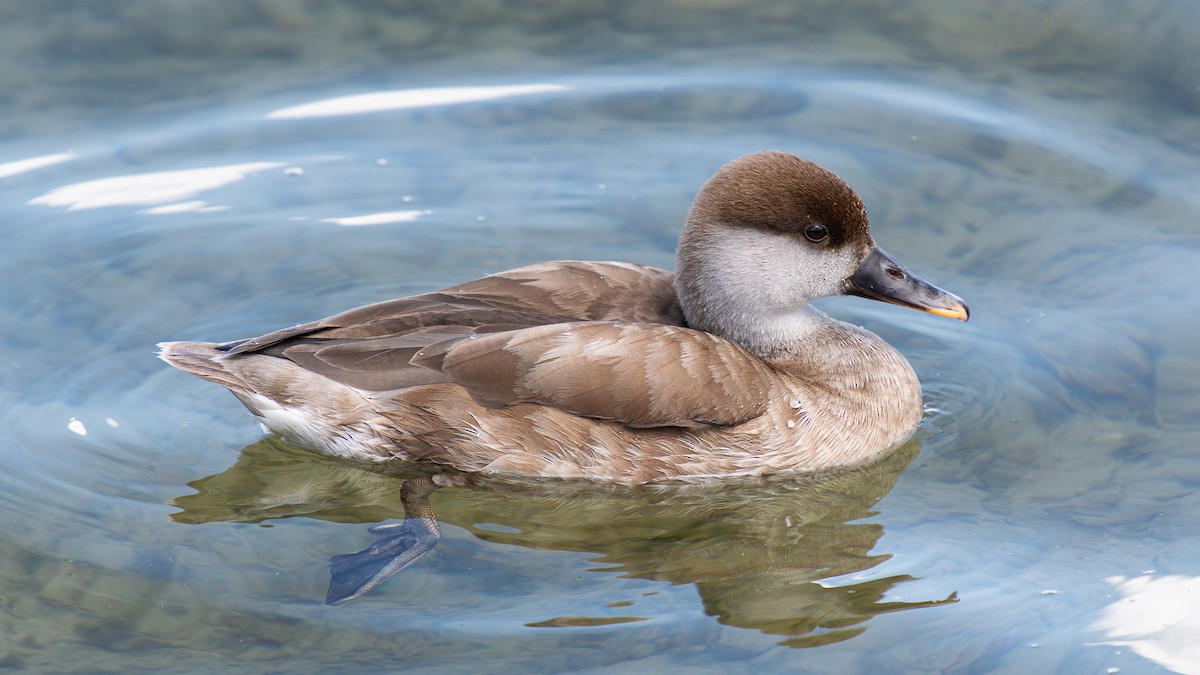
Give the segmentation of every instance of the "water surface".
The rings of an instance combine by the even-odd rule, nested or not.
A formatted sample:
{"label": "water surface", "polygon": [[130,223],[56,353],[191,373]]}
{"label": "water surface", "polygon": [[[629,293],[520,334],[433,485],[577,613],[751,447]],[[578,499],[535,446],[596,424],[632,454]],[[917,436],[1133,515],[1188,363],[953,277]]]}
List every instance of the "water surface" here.
{"label": "water surface", "polygon": [[[5,103],[0,177],[5,283],[0,284],[3,476],[0,480],[0,657],[7,668],[37,670],[395,670],[797,672],[1200,672],[1198,613],[1179,601],[1200,593],[1195,487],[1200,480],[1200,293],[1191,279],[1200,265],[1198,13],[1188,2],[1157,2],[1116,10],[1078,1],[967,8],[951,3],[760,4],[750,10],[718,1],[619,6],[580,2],[539,11],[487,1],[413,14],[381,2],[334,9],[263,0],[228,7],[193,1],[3,10]],[[434,552],[367,596],[341,607],[325,607],[326,559],[367,545],[366,524],[400,517],[399,479],[331,462],[265,437],[228,393],[156,362],[152,345],[166,339],[233,339],[543,259],[617,259],[671,267],[675,240],[695,190],[722,162],[763,147],[797,152],[837,171],[864,196],[877,241],[918,273],[969,300],[974,318],[965,325],[854,298],[822,302],[827,311],[876,331],[907,354],[925,384],[928,416],[914,440],[882,464],[832,479],[638,490],[488,482],[433,494],[446,537]]]}

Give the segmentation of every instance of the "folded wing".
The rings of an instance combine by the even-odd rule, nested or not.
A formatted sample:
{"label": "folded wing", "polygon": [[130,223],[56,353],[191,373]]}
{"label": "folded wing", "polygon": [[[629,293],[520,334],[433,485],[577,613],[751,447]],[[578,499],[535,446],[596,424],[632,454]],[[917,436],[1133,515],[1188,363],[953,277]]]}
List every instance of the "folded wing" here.
{"label": "folded wing", "polygon": [[414,357],[413,362],[444,374],[484,403],[504,405],[521,402],[546,404],[583,416],[612,420],[633,427],[687,427],[740,424],[764,413],[767,406],[767,390],[775,374],[759,360],[732,343],[705,333],[676,326],[615,322],[580,322],[539,326],[516,331],[485,334],[447,344],[443,354],[436,345]]}
{"label": "folded wing", "polygon": [[738,424],[763,414],[773,371],[736,345],[708,334],[683,327],[669,272],[630,264],[562,261],[520,268],[439,291],[355,308],[329,318],[221,346],[224,360],[253,352],[288,359],[309,371],[360,390],[399,397],[406,388],[448,382],[462,387],[479,401],[492,406],[539,402],[583,416],[615,421],[633,427],[689,427]]}

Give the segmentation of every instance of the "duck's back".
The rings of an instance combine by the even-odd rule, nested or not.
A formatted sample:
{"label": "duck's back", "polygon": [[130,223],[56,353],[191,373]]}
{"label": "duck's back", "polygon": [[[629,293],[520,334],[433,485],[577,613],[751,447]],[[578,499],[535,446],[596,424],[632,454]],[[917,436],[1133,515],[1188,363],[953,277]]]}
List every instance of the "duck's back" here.
{"label": "duck's back", "polygon": [[305,369],[339,383],[370,392],[393,391],[417,385],[449,381],[447,374],[412,363],[418,352],[443,353],[458,341],[536,326],[585,321],[615,321],[650,324],[682,325],[682,317],[669,272],[652,267],[612,262],[559,261],[526,266],[437,291],[354,308],[325,319],[275,331],[259,337],[217,345],[227,358],[256,353],[288,359]]}

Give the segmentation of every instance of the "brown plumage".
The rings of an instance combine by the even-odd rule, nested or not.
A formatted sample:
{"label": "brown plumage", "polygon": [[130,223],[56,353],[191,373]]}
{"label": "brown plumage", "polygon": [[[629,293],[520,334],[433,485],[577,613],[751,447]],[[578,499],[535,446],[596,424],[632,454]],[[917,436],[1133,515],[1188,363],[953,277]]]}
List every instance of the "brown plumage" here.
{"label": "brown plumage", "polygon": [[169,364],[229,388],[264,424],[288,440],[326,453],[362,459],[436,462],[463,470],[637,483],[694,477],[816,471],[867,462],[907,438],[923,413],[919,383],[903,356],[870,332],[834,320],[807,304],[815,297],[851,292],[965,320],[968,312],[961,300],[918,279],[874,245],[862,201],[835,174],[793,155],[763,151],[723,167],[700,191],[681,239],[677,274],[626,263],[560,261],[523,267],[430,293],[359,307],[322,320],[231,343],[164,342],[161,355]]}

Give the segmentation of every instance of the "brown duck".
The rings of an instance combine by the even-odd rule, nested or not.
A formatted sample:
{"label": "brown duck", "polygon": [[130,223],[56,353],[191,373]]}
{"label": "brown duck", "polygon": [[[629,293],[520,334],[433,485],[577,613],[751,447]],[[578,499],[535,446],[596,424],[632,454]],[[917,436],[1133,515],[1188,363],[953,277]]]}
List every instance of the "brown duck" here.
{"label": "brown duck", "polygon": [[966,321],[970,312],[961,299],[922,280],[873,243],[863,202],[836,174],[795,155],[770,150],[745,156],[721,168],[700,190],[680,239],[676,273],[630,263],[562,261],[526,266],[430,293],[355,308],[328,318],[235,342],[163,342],[160,357],[172,365],[230,389],[264,425],[287,440],[331,455],[370,461],[433,462],[463,471],[632,483],[814,471],[868,463],[910,436],[923,415],[920,383],[904,357],[875,334],[826,316],[808,303],[815,298],[851,293]]}

